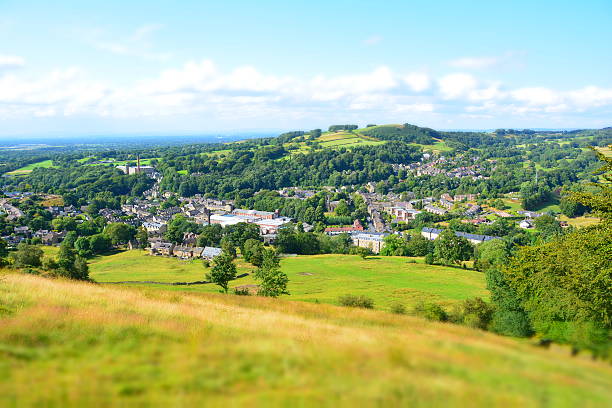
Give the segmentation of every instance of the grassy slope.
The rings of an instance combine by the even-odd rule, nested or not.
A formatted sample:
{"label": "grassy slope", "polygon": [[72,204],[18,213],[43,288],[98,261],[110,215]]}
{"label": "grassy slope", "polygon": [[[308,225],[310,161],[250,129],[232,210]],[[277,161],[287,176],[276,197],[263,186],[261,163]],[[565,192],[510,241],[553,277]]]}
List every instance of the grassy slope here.
{"label": "grassy slope", "polygon": [[49,168],[54,167],[53,164],[52,160],[46,160],[44,161],[38,162],[30,164],[27,165],[18,169],[5,173],[8,175],[22,175],[31,173],[33,169],[38,168]]}
{"label": "grassy slope", "polygon": [[[349,293],[366,295],[374,299],[377,308],[387,309],[396,301],[410,307],[420,300],[435,301],[447,306],[465,298],[478,296],[488,298],[482,273],[454,268],[407,263],[408,258],[396,257],[379,257],[362,260],[359,256],[341,255],[317,255],[283,258],[281,268],[289,276],[289,299],[336,304],[339,296]],[[206,270],[199,261],[182,261],[174,258],[152,257],[141,251],[127,251],[112,255],[95,258],[90,265],[90,277],[99,282],[126,281],[150,281],[167,282],[203,280]],[[187,287],[183,286],[172,287],[173,290],[215,293],[219,290],[215,285],[196,285]],[[238,259],[239,274],[253,271],[253,266]],[[255,283],[251,276],[235,280],[231,286],[236,286]]]}
{"label": "grassy slope", "polygon": [[47,279],[24,275],[5,275],[0,281],[0,407],[128,406],[370,406],[521,407],[538,406],[573,407],[604,406],[612,401],[612,366],[584,358],[571,358],[564,349],[543,350],[525,343],[458,326],[427,322],[419,319],[377,312],[260,298],[129,289]]}

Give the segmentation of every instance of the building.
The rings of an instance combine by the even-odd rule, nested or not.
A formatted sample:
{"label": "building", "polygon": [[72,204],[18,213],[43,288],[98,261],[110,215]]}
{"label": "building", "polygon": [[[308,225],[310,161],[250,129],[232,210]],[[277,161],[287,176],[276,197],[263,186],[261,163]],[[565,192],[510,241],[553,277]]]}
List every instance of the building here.
{"label": "building", "polygon": [[438,207],[435,206],[431,204],[428,204],[423,207],[424,210],[430,213],[432,213],[438,215],[444,215],[448,213],[449,212],[445,209]]}
{"label": "building", "polygon": [[384,237],[388,235],[383,233],[356,233],[351,236],[354,245],[356,246],[370,249],[374,253],[378,254],[384,246]]}
{"label": "building", "polygon": [[402,207],[391,207],[389,210],[390,213],[396,217],[397,221],[403,221],[414,220],[416,216],[417,215],[421,213],[421,211]]}
{"label": "building", "polygon": [[279,217],[278,210],[272,212],[262,211],[242,209],[233,209],[232,214],[239,216],[255,217],[265,219],[273,219]]}
{"label": "building", "polygon": [[160,241],[151,243],[151,247],[149,249],[150,255],[172,256],[174,250],[175,244],[168,242]]}
{"label": "building", "polygon": [[207,247],[209,246],[205,247],[201,253],[201,257],[208,260],[211,260],[218,256],[222,253],[222,249],[221,248],[213,247]]}
{"label": "building", "polygon": [[[476,245],[494,239],[502,239],[499,237],[491,236],[476,234],[472,234],[458,231],[453,233],[457,236],[466,238],[471,243]],[[434,240],[445,230],[441,229],[427,227],[422,228],[421,235],[430,240]]]}
{"label": "building", "polygon": [[364,231],[364,229],[362,225],[358,219],[357,218],[351,226],[331,227],[329,227],[325,228],[325,233],[329,235],[336,235],[344,233],[353,233],[357,232]]}
{"label": "building", "polygon": [[262,235],[275,234],[278,232],[279,228],[288,223],[291,222],[291,219],[286,217],[278,217],[280,218],[268,219],[263,219],[253,222],[260,226],[260,232]]}
{"label": "building", "polygon": [[167,224],[158,222],[144,222],[142,225],[146,230],[148,233],[157,234],[164,234],[167,229]]}

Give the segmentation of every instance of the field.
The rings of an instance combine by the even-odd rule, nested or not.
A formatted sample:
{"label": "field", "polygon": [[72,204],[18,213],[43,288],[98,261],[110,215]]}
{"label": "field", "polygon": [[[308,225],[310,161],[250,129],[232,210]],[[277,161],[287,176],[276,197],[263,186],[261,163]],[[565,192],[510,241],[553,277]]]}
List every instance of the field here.
{"label": "field", "polygon": [[[289,277],[289,295],[283,297],[293,300],[337,304],[338,297],[349,293],[369,296],[374,300],[376,308],[388,310],[392,304],[398,302],[410,308],[420,300],[435,301],[447,307],[465,298],[478,296],[488,298],[483,275],[476,271],[406,262],[410,258],[396,257],[373,257],[363,260],[359,256],[343,255],[315,255],[283,258],[280,267]],[[175,258],[154,257],[146,255],[145,251],[125,251],[113,255],[94,258],[90,264],[90,277],[98,282],[132,281],[187,282],[204,280],[206,270],[200,261],[182,261]],[[172,290],[203,292],[213,293],[218,291],[218,287],[208,284],[188,286],[172,286]],[[232,282],[231,287],[256,283],[250,275]],[[237,259],[239,273],[251,273],[254,267]]]}
{"label": "field", "polygon": [[407,316],[274,299],[214,294],[191,294],[80,283],[15,274],[1,276],[0,288],[0,407],[160,406],[356,406],[533,407],[538,406],[571,407],[608,406],[612,398],[612,366],[583,357],[571,357],[565,348],[553,347],[549,350],[465,327],[430,322]]}
{"label": "field", "polygon": [[30,164],[27,165],[18,169],[6,173],[6,175],[11,175],[15,176],[24,175],[31,173],[35,168],[49,168],[54,167],[52,161],[50,160],[47,160],[43,161]]}

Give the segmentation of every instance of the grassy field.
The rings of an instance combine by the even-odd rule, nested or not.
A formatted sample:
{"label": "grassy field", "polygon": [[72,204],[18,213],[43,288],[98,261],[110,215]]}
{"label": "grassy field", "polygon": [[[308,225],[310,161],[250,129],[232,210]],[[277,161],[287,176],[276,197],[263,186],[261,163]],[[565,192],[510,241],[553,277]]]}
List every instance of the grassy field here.
{"label": "grassy field", "polygon": [[70,282],[27,275],[3,275],[0,284],[0,407],[162,406],[296,406],[525,407],[608,407],[612,399],[612,366],[583,357],[571,357],[566,349],[554,347],[549,350],[465,327],[429,322],[408,316],[274,299],[214,294],[191,294]]}
{"label": "grassy field", "polygon": [[[435,301],[447,307],[468,297],[488,297],[483,275],[478,272],[456,268],[426,265],[422,263],[408,263],[409,258],[399,257],[372,257],[364,260],[357,256],[347,255],[316,255],[283,258],[280,267],[289,277],[289,294],[283,297],[293,300],[337,304],[338,297],[349,293],[369,296],[374,300],[376,308],[388,310],[393,303],[401,303],[410,308],[420,300]],[[90,277],[98,282],[137,281],[178,282],[190,282],[203,280],[207,271],[200,261],[184,261],[174,258],[148,256],[145,251],[125,251],[112,255],[95,258],[90,263]],[[213,293],[218,291],[218,287],[208,284],[189,286],[173,286],[172,290]],[[255,267],[237,259],[238,273],[252,273]],[[232,282],[231,287],[256,283],[250,275]]]}
{"label": "grassy field", "polygon": [[6,173],[6,175],[15,175],[15,176],[28,174],[32,172],[35,168],[49,168],[54,167],[53,164],[52,160],[47,160],[43,161],[30,164],[27,165],[18,169]]}

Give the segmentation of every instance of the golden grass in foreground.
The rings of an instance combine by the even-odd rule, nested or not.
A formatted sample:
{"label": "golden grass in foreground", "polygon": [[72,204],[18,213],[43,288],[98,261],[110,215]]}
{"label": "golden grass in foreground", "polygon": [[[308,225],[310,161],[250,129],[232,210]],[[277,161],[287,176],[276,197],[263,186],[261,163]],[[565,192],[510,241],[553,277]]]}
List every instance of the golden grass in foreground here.
{"label": "golden grass in foreground", "polygon": [[612,402],[612,366],[584,358],[571,358],[562,350],[543,350],[521,342],[458,326],[432,323],[414,318],[379,312],[261,298],[211,294],[187,294],[157,290],[119,288],[21,275],[0,275],[0,407],[21,406],[202,406],[231,405],[280,406],[522,406],[603,406]]}

